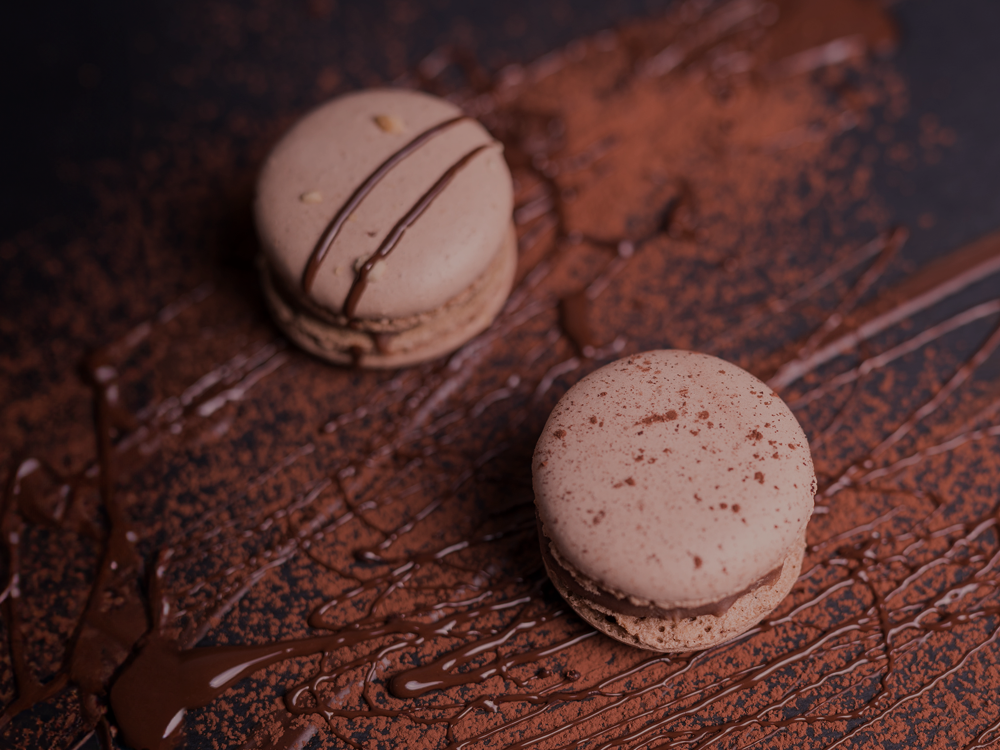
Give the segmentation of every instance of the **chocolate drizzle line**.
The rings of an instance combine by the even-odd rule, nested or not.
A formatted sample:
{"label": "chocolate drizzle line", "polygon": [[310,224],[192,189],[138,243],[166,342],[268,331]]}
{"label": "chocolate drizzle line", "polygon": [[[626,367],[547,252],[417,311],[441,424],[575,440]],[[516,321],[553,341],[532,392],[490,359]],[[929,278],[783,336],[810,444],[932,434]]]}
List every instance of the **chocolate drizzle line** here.
{"label": "chocolate drizzle line", "polygon": [[373,173],[366,178],[334,216],[320,237],[306,264],[302,278],[302,289],[306,296],[310,293],[317,274],[322,263],[333,244],[343,225],[364,199],[395,166],[436,135],[452,126],[470,118],[465,115],[459,115],[432,126],[418,135],[405,145],[386,159]]}
{"label": "chocolate drizzle line", "polygon": [[485,144],[471,150],[445,171],[437,181],[429,188],[396,224],[377,249],[364,263],[357,272],[353,283],[346,298],[343,311],[345,316],[350,319],[354,318],[357,307],[368,283],[368,278],[372,270],[379,261],[387,257],[395,247],[406,231],[430,206],[434,201],[447,187],[458,173],[477,155],[489,146]]}
{"label": "chocolate drizzle line", "polygon": [[[182,734],[182,710],[193,733],[202,727],[196,706],[217,700],[210,731],[221,732],[242,696],[256,705],[284,696],[275,727],[317,715],[344,746],[357,747],[390,726],[390,740],[423,747],[704,748],[717,745],[842,747],[874,744],[890,733],[907,743],[949,713],[948,744],[982,749],[996,744],[1000,723],[994,708],[977,701],[975,713],[963,713],[962,699],[977,700],[1000,637],[1000,503],[987,483],[997,476],[1000,397],[972,380],[998,347],[994,330],[968,349],[935,334],[992,319],[995,308],[924,327],[885,326],[896,338],[887,343],[854,336],[870,320],[903,322],[916,299],[943,301],[953,280],[993,255],[960,249],[938,262],[933,278],[919,272],[872,308],[838,287],[858,264],[822,268],[766,311],[750,305],[760,327],[803,316],[824,339],[847,340],[841,355],[806,368],[786,388],[810,430],[825,488],[801,575],[791,595],[769,620],[722,648],[681,658],[618,647],[581,624],[546,584],[540,569],[530,491],[519,484],[527,461],[515,446],[530,442],[532,405],[554,397],[559,376],[585,366],[555,325],[559,297],[543,286],[556,267],[549,252],[540,252],[493,329],[456,354],[445,366],[402,371],[388,382],[322,371],[350,396],[348,410],[283,448],[272,446],[258,476],[226,487],[227,498],[171,531],[130,510],[143,497],[122,491],[160,480],[154,456],[204,464],[197,440],[241,421],[240,406],[277,402],[302,384],[306,360],[293,359],[258,331],[207,362],[183,388],[133,415],[118,395],[130,357],[145,381],[154,378],[157,361],[141,359],[142,346],[182,337],[171,321],[206,336],[219,315],[208,292],[196,292],[95,355],[86,365],[94,402],[95,459],[78,472],[64,472],[26,451],[9,468],[1,506],[6,583],[0,593],[8,651],[18,684],[0,719],[4,740],[36,721],[35,708],[79,717],[81,743],[93,733],[109,744],[104,713],[110,684],[112,723],[133,747],[166,748]],[[63,660],[50,675],[33,667],[23,587],[32,576],[28,544],[32,528],[68,530],[103,550]],[[571,237],[557,181],[559,151],[517,132],[506,134],[522,178],[535,177],[546,208],[521,224],[521,253],[588,246],[610,252],[590,265],[586,299],[594,304],[640,253],[655,252],[663,239]],[[826,385],[847,372],[857,381],[906,376],[900,359],[929,351],[937,341],[940,378],[895,391],[901,409],[878,417],[890,435],[857,430],[872,406],[858,387],[844,398]],[[268,588],[268,573],[284,569],[319,581],[311,614],[254,608],[249,593]],[[272,640],[251,626],[235,633],[258,644],[197,645],[208,637],[224,642],[246,615],[241,603],[283,632],[311,628],[318,636]],[[241,678],[287,659],[322,652],[296,674],[268,673],[277,684],[241,692]],[[537,340],[516,364],[489,356],[492,345],[513,332]],[[838,294],[825,308],[843,317],[840,328],[806,314],[820,280]],[[499,484],[500,509],[474,510],[475,524],[460,525],[468,508],[489,502],[491,481]],[[244,295],[229,291],[217,307],[245,317]],[[485,415],[497,430],[458,446]],[[796,360],[781,341],[774,372]],[[90,518],[84,501],[93,493],[101,502]],[[79,714],[64,707],[79,694]],[[222,571],[200,567],[218,558]]]}

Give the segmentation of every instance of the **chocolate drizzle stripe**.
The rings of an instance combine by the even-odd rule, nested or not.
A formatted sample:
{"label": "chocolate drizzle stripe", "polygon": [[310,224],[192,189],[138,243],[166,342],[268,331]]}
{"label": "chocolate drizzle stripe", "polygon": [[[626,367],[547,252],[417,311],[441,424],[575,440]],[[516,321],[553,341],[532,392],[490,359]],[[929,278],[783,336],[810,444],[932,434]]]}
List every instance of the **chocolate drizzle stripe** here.
{"label": "chocolate drizzle stripe", "polygon": [[354,318],[357,307],[368,283],[369,275],[377,262],[387,257],[395,247],[406,231],[427,209],[451,182],[454,178],[474,157],[487,148],[487,143],[471,150],[445,171],[439,179],[423,194],[409,211],[400,219],[373,254],[365,262],[357,272],[353,283],[346,298],[343,310],[345,317]]}
{"label": "chocolate drizzle stripe", "polygon": [[845,353],[884,330],[988,277],[1000,273],[1000,231],[985,236],[947,258],[932,262],[918,274],[907,282],[902,290],[904,302],[861,323],[811,354],[784,364],[768,382],[771,387],[778,389],[785,387],[834,358]]}
{"label": "chocolate drizzle stripe", "polygon": [[303,291],[307,296],[310,292],[320,267],[344,224],[353,212],[382,179],[398,164],[439,133],[462,121],[470,119],[468,115],[459,115],[432,126],[418,135],[386,159],[354,192],[343,206],[337,212],[320,237],[306,264],[301,281]]}

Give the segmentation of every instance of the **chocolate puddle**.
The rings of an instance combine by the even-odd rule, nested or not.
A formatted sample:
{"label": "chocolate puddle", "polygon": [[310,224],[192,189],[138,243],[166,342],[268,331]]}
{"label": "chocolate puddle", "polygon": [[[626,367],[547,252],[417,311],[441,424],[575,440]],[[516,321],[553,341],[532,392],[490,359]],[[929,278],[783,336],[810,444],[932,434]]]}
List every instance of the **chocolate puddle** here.
{"label": "chocolate puddle", "polygon": [[[988,240],[953,253],[870,305],[854,290],[875,289],[896,260],[885,225],[859,224],[835,255],[790,255],[758,233],[764,213],[786,243],[805,248],[808,210],[767,175],[823,169],[837,135],[809,129],[838,119],[819,82],[780,79],[788,128],[749,134],[729,109],[768,90],[743,81],[740,58],[783,30],[762,4],[738,3],[714,8],[703,17],[629,27],[523,71],[522,82],[470,94],[466,104],[502,138],[518,179],[522,268],[518,287],[494,327],[449,360],[387,376],[331,370],[285,349],[233,289],[198,290],[100,352],[88,365],[95,420],[81,429],[95,458],[76,470],[27,450],[9,468],[3,496],[4,620],[11,674],[0,732],[15,745],[69,745],[89,739],[159,748],[177,741],[278,747],[308,736],[287,717],[319,716],[321,747],[381,742],[410,747],[700,747],[729,740],[750,746],[874,745],[891,736],[911,746],[995,744],[1000,722],[965,685],[988,686],[1000,619],[996,487],[1000,397],[985,373],[996,349],[995,310],[988,298],[911,327],[899,326],[954,294],[955,280],[990,273]],[[798,341],[811,342],[812,353],[775,364],[807,428],[825,486],[799,583],[774,617],[731,644],[683,659],[618,647],[584,627],[543,582],[526,468],[533,438],[568,377],[588,366],[558,326],[558,301],[586,288],[594,342],[620,337],[629,351],[669,343],[714,345],[719,354],[751,364]],[[41,646],[33,636],[52,612],[34,580],[82,553],[75,539],[95,545],[90,577],[61,584],[85,593],[60,626],[69,648]],[[690,105],[670,171],[683,171],[699,201],[696,216],[673,204],[677,184],[648,161],[674,141],[634,145],[671,125],[648,106],[671,95]],[[747,192],[722,157],[736,151],[755,177]],[[733,310],[756,317],[741,336],[727,338]],[[67,721],[35,726],[36,708]],[[65,553],[42,556],[43,532]],[[271,742],[257,724],[286,735]],[[919,734],[945,724],[950,736]],[[814,358],[840,340],[835,357]]]}
{"label": "chocolate puddle", "polygon": [[175,735],[187,710],[207,705],[238,681],[278,661],[337,649],[350,644],[343,636],[329,636],[255,646],[223,646],[179,651],[175,644],[153,637],[143,644],[136,657],[116,679],[110,693],[110,705],[125,740],[134,747],[147,748],[169,747],[171,735]]}

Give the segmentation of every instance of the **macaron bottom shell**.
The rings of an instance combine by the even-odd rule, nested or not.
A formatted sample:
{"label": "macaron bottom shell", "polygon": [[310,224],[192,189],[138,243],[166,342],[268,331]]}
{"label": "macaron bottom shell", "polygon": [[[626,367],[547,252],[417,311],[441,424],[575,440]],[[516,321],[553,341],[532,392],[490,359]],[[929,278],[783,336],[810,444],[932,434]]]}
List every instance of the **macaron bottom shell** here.
{"label": "macaron bottom shell", "polygon": [[359,321],[357,326],[336,325],[290,303],[278,290],[266,262],[260,262],[260,268],[265,299],[276,323],[293,342],[306,351],[333,363],[376,369],[385,369],[409,366],[450,353],[487,328],[503,307],[512,289],[518,260],[516,233],[512,224],[504,237],[492,263],[467,293],[460,294],[440,308],[425,314],[410,328],[382,336],[375,332],[365,330],[365,321]]}
{"label": "macaron bottom shell", "polygon": [[707,614],[694,617],[671,618],[637,617],[622,614],[569,590],[559,582],[558,572],[550,569],[551,562],[546,558],[545,565],[548,574],[558,592],[582,618],[599,631],[624,643],[641,648],[668,653],[684,653],[698,651],[733,640],[757,624],[776,608],[791,590],[800,573],[806,546],[804,533],[799,542],[790,549],[783,563],[781,574],[774,583],[763,585],[738,597],[727,610],[719,615]]}

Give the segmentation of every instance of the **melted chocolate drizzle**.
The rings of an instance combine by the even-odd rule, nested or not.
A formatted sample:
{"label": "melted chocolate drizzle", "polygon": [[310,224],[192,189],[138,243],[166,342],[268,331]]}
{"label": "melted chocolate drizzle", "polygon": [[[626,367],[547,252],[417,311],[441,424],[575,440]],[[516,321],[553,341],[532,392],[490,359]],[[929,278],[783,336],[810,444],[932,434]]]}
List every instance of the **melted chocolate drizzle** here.
{"label": "melted chocolate drizzle", "polygon": [[[346,746],[360,747],[354,736],[363,722],[390,719],[435,732],[434,743],[460,749],[487,743],[519,748],[707,747],[731,737],[764,747],[778,732],[816,731],[829,748],[865,742],[883,721],[932,699],[996,648],[1000,632],[1000,505],[994,495],[981,503],[916,478],[890,485],[886,480],[1000,439],[1000,397],[969,396],[976,409],[949,422],[947,405],[1000,347],[1000,327],[995,327],[929,392],[913,396],[913,409],[846,460],[829,444],[866,409],[855,386],[955,332],[1000,314],[1000,300],[989,300],[932,325],[907,330],[874,353],[863,349],[874,338],[1000,269],[1000,234],[955,251],[863,306],[863,292],[881,278],[902,236],[893,232],[769,304],[744,309],[756,326],[800,311],[816,290],[849,277],[855,267],[874,258],[871,275],[862,275],[797,350],[781,349],[772,382],[801,414],[852,387],[811,441],[824,480],[803,571],[792,595],[772,617],[730,644],[681,658],[606,644],[607,669],[595,677],[583,667],[582,650],[602,638],[565,609],[542,575],[529,492],[490,518],[491,528],[452,539],[433,517],[496,453],[475,457],[425,505],[392,515],[404,498],[392,478],[427,458],[424,448],[447,452],[448,425],[470,420],[516,396],[535,404],[549,397],[557,378],[584,366],[579,357],[541,359],[566,333],[553,328],[501,387],[465,393],[458,408],[449,399],[482,363],[491,343],[546,313],[555,320],[559,302],[536,291],[553,262],[542,252],[492,329],[441,367],[409,370],[357,397],[362,406],[331,420],[259,476],[225,508],[236,520],[203,519],[150,555],[140,553],[139,530],[117,488],[126,475],[140,471],[174,434],[182,441],[277,373],[289,358],[279,342],[256,341],[232,359],[205,371],[179,395],[134,415],[119,402],[120,363],[177,316],[197,315],[213,292],[199,289],[87,360],[86,370],[94,401],[95,460],[72,474],[24,452],[10,468],[2,499],[2,543],[7,580],[0,597],[17,694],[0,715],[0,730],[72,686],[80,698],[84,742],[92,734],[112,746],[102,698],[110,684],[111,721],[135,748],[167,748],[180,734],[184,712],[209,704],[250,674],[293,657],[325,654],[307,677],[291,679],[277,721],[286,730],[295,718],[317,714]],[[43,680],[29,657],[20,585],[26,575],[21,542],[30,526],[72,530],[103,550],[62,664]],[[199,646],[266,573],[297,556],[307,557],[315,573],[348,586],[312,610],[307,625],[322,635],[248,645]],[[541,247],[591,246],[614,251],[587,283],[586,304],[593,304],[638,252],[654,247],[659,235],[609,240],[570,236],[552,161],[525,133],[508,137],[508,154],[542,186],[519,228],[522,257]],[[301,493],[272,505],[248,495],[375,414],[385,417],[370,444],[337,452]],[[168,583],[166,573],[193,571],[220,537],[261,534],[303,509],[315,512],[236,566],[230,589],[221,575]],[[350,568],[327,559],[315,540],[355,527],[377,541],[356,549]],[[986,711],[964,740],[967,750],[995,746],[1000,720]],[[175,636],[184,598],[217,584],[182,636]],[[428,603],[393,609],[393,593],[432,588]],[[97,492],[104,520],[88,518],[81,508],[86,493]],[[856,511],[838,516],[838,503],[851,495],[866,499]],[[476,713],[501,715],[502,722],[468,725]],[[47,504],[38,485],[57,486],[58,503]],[[671,57],[652,57],[645,67],[682,64]],[[927,672],[913,670],[930,653],[935,661]],[[288,742],[312,735],[301,729],[287,732]],[[725,335],[705,344],[724,350]],[[945,648],[928,652],[946,634]]]}
{"label": "melted chocolate drizzle", "polygon": [[320,267],[345,222],[367,196],[393,168],[435,136],[454,125],[469,119],[467,115],[459,115],[426,129],[389,157],[370,175],[366,178],[334,216],[318,241],[306,264],[302,278],[302,289],[305,294],[309,295]]}
{"label": "melted chocolate drizzle", "polygon": [[407,230],[430,206],[434,201],[447,187],[458,173],[477,155],[489,146],[482,145],[471,150],[448,168],[434,184],[430,187],[395,225],[377,249],[359,268],[344,304],[343,313],[349,319],[353,319],[362,296],[367,286],[370,273],[377,263],[389,255]]}

